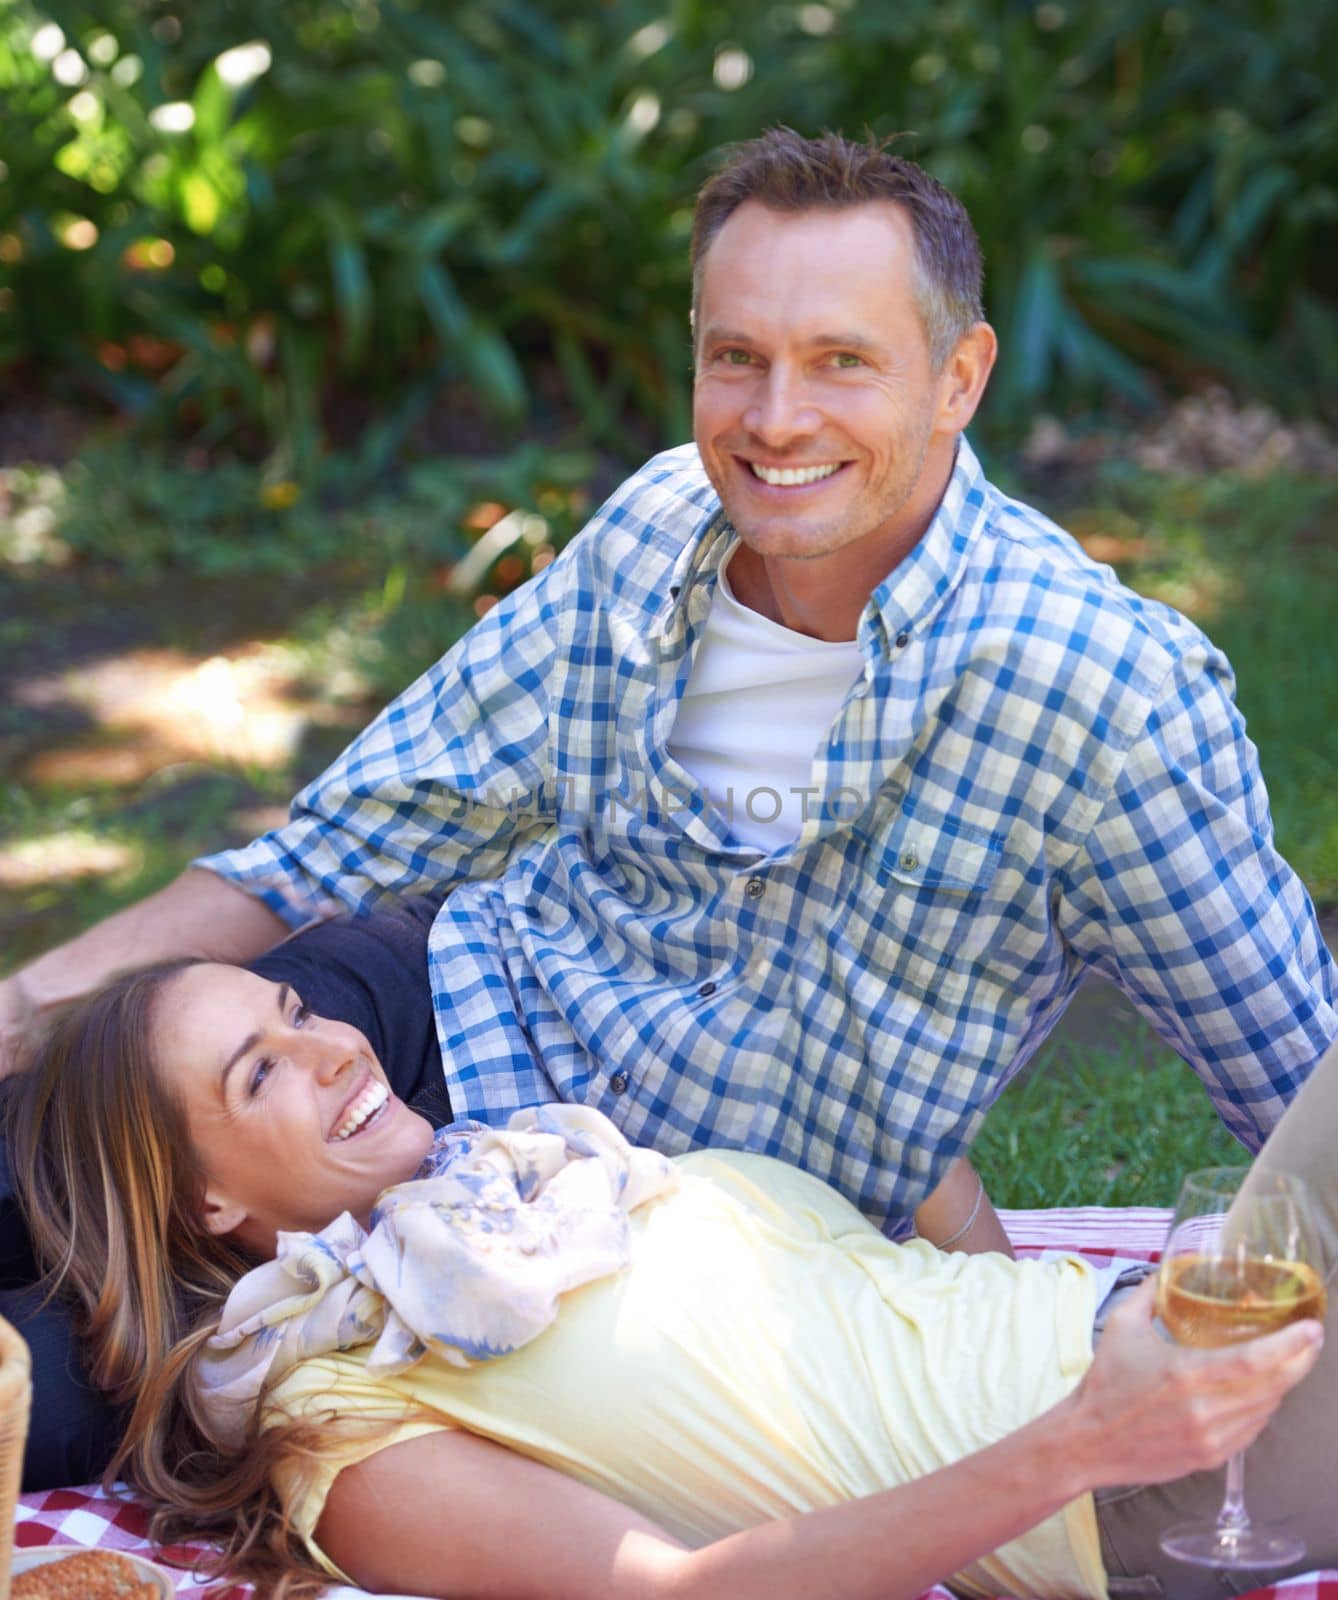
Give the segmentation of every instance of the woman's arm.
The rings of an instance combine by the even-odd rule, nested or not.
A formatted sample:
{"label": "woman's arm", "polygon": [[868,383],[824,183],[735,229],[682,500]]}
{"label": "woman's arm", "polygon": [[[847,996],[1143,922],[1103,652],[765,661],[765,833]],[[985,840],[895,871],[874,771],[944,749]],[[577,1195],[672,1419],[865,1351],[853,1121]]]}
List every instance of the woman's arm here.
{"label": "woman's arm", "polygon": [[1013,1249],[977,1172],[965,1158],[956,1158],[939,1185],[915,1212],[914,1220],[917,1234],[942,1249],[965,1253],[993,1252],[1013,1256]]}
{"label": "woman's arm", "polygon": [[1286,1391],[1310,1370],[1318,1352],[1319,1324],[1300,1324],[1233,1349],[1191,1352],[1165,1343],[1154,1326],[1151,1281],[1112,1316],[1094,1364],[1078,1389],[1051,1411],[989,1448],[913,1483],[828,1509],[765,1524],[687,1551],[637,1512],[552,1470],[466,1432],[444,1432],[396,1444],[339,1474],[317,1527],[317,1539],[330,1557],[367,1588],[464,1600],[807,1600],[907,1600],[932,1584],[1013,1539],[1085,1491],[1104,1484],[1163,1481],[1216,1465],[1255,1438]]}
{"label": "woman's arm", "polygon": [[858,1501],[753,1528],[694,1551],[685,1549],[639,1513],[598,1492],[485,1439],[464,1432],[443,1432],[393,1445],[338,1475],[315,1534],[326,1554],[367,1590],[470,1600],[811,1600],[910,1600],[934,1582],[1023,1532],[1081,1492],[1064,1450],[1069,1430],[1033,1424],[1010,1439],[915,1483]]}

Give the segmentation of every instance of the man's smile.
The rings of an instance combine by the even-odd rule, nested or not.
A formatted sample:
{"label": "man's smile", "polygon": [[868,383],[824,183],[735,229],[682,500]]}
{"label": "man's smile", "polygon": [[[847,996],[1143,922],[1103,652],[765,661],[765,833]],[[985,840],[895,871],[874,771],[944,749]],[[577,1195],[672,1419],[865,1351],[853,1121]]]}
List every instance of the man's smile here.
{"label": "man's smile", "polygon": [[746,464],[755,478],[771,487],[802,487],[827,479],[847,464],[839,461],[816,464],[780,467],[750,461]]}
{"label": "man's smile", "polygon": [[784,500],[824,489],[838,477],[844,477],[846,470],[854,464],[849,460],[830,460],[817,462],[786,464],[772,464],[736,455],[735,462],[742,475],[743,484],[749,491],[765,500]]}

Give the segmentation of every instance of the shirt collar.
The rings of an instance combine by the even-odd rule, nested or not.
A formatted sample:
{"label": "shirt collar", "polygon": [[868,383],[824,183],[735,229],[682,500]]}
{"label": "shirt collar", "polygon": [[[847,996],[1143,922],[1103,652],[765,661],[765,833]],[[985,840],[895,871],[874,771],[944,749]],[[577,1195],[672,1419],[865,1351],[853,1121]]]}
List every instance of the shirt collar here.
{"label": "shirt collar", "polygon": [[[941,607],[965,569],[969,553],[985,521],[989,486],[974,451],[964,437],[959,438],[953,470],[939,505],[923,537],[872,594],[862,615],[857,636],[866,654],[894,655],[898,640],[922,631]],[[652,638],[665,643],[688,626],[695,610],[706,603],[706,593],[693,601],[700,586],[708,593],[723,563],[738,543],[738,534],[718,505],[687,541],[668,573],[667,590],[650,630]]]}
{"label": "shirt collar", "polygon": [[872,593],[859,625],[861,642],[867,629],[880,638],[883,654],[892,655],[899,639],[922,632],[937,614],[966,569],[970,552],[985,523],[990,489],[979,461],[965,437],[960,438],[953,470],[939,505],[923,537]]}
{"label": "shirt collar", "polygon": [[[668,571],[666,591],[649,630],[651,638],[658,642],[667,643],[686,628],[693,617],[693,610],[702,606],[721,566],[738,541],[736,532],[718,503],[687,541]],[[694,598],[704,584],[706,589],[701,599]]]}

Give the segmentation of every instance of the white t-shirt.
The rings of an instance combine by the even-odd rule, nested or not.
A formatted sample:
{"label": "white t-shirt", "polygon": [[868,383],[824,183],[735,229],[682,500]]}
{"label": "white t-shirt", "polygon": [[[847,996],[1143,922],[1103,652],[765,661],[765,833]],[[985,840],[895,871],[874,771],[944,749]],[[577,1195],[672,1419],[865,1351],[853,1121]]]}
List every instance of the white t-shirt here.
{"label": "white t-shirt", "polygon": [[821,810],[821,797],[811,787],[817,747],[827,736],[848,691],[864,668],[863,656],[856,641],[829,642],[790,630],[740,603],[728,583],[728,562],[722,569],[669,741],[669,752],[705,789],[717,811],[739,839],[771,854],[796,840],[806,817]]}

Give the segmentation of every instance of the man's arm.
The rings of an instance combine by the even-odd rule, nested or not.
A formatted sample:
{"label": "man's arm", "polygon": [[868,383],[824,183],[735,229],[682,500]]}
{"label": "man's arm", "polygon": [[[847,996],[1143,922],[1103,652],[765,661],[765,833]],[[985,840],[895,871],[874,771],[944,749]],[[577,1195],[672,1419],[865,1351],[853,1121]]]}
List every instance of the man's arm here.
{"label": "man's arm", "polygon": [[1216,651],[1190,651],[1171,673],[1082,849],[1060,879],[1057,926],[1090,969],[1117,982],[1165,1041],[1195,1067],[1229,1130],[1255,1150],[1338,1031],[1338,981],[1305,888],[1274,846],[1267,796],[1254,749],[1233,700],[1229,669]]}
{"label": "man's arm", "polygon": [[552,824],[561,787],[555,783],[549,714],[554,700],[572,692],[565,667],[596,650],[590,618],[610,593],[610,571],[655,546],[656,560],[628,581],[653,596],[664,564],[710,513],[714,500],[695,460],[680,452],[661,455],[625,483],[549,566],[494,607],[462,640],[378,717],[327,771],[296,798],[289,823],[241,849],[202,858],[177,884],[33,963],[0,986],[0,1076],[15,1032],[29,1014],[86,991],[109,972],[189,949],[227,959],[249,959],[335,902],[358,911],[412,892],[442,893],[459,882],[499,877],[516,852]]}
{"label": "man's arm", "polygon": [[159,892],[111,916],[0,981],[0,1078],[13,1070],[20,1041],[31,1024],[55,1006],[89,991],[124,967],[180,956],[195,956],[240,963],[254,958],[275,944],[288,931],[284,922],[261,902],[214,873],[191,868]]}
{"label": "man's arm", "polygon": [[167,888],[88,930],[0,983],[0,1077],[12,1070],[21,1036],[31,1021],[53,1006],[87,992],[117,970],[183,954],[243,963],[262,953],[290,931],[335,905],[364,910],[386,899],[500,874],[513,850],[548,820],[536,807],[549,774],[548,704],[570,558],[566,552],[536,579],[507,598],[372,722],[329,768],[297,797],[288,823],[244,847],[204,858]]}

